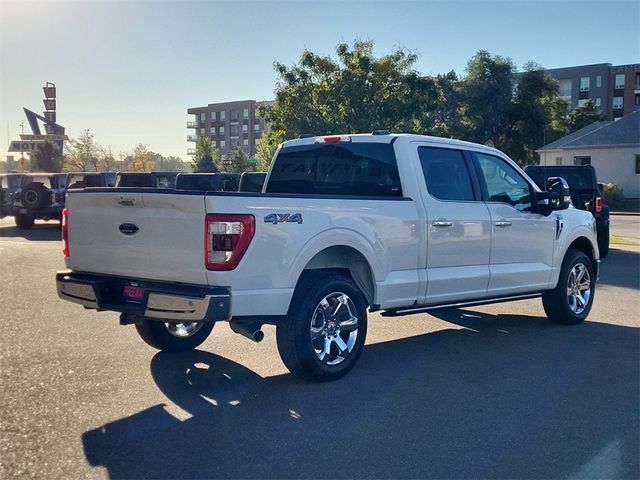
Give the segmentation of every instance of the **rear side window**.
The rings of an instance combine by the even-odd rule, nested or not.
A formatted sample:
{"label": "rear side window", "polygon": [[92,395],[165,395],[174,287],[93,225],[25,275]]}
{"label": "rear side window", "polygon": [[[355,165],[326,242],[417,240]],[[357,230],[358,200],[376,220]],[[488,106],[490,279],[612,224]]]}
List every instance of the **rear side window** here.
{"label": "rear side window", "polygon": [[474,201],[474,196],[471,178],[463,153],[458,150],[428,147],[419,147],[418,152],[427,188],[430,194],[439,200],[460,201]]}
{"label": "rear side window", "polygon": [[155,187],[154,178],[149,174],[123,174],[119,176],[116,185],[118,187]]}
{"label": "rear side window", "polygon": [[287,147],[280,150],[275,160],[266,189],[267,193],[313,194],[333,196],[402,197],[402,192],[393,145],[378,143],[341,143],[339,144],[321,144]]}
{"label": "rear side window", "polygon": [[239,190],[243,192],[261,192],[266,177],[266,173],[243,173],[241,177],[240,183]]}

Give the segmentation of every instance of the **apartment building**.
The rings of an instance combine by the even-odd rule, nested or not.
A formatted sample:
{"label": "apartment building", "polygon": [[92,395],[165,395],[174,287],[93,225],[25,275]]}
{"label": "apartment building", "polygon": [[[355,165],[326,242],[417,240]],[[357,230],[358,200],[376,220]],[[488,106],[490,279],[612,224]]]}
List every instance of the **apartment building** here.
{"label": "apartment building", "polygon": [[[208,104],[207,106],[188,108],[187,113],[194,116],[193,120],[187,122],[187,128],[195,130],[195,134],[187,135],[187,142],[195,142],[198,136],[208,136],[222,155],[226,154],[237,148],[242,148],[252,157],[255,153],[256,143],[268,126],[264,119],[260,116],[259,107],[263,105],[271,105],[271,101],[260,102],[253,100],[238,101]],[[195,154],[195,145],[187,150],[187,154]]]}
{"label": "apartment building", "polygon": [[609,63],[597,64],[558,68],[545,70],[559,82],[559,94],[571,102],[571,109],[583,105],[590,100],[605,114],[607,120],[614,120],[622,117],[640,108],[640,64],[633,64],[613,66]]}

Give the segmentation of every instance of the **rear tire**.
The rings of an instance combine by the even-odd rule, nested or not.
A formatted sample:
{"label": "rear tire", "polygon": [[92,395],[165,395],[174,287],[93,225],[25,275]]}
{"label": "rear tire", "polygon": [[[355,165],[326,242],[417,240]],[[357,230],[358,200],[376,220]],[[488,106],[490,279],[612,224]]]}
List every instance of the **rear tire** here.
{"label": "rear tire", "polygon": [[194,349],[205,341],[211,333],[215,322],[199,322],[167,323],[156,320],[151,320],[144,318],[142,322],[135,325],[137,331],[140,336],[148,345],[159,350],[173,352],[177,352],[188,351]]}
{"label": "rear tire", "polygon": [[276,333],[278,349],[283,362],[292,373],[306,380],[319,381],[331,381],[341,378],[353,368],[363,350],[367,328],[366,300],[351,278],[339,273],[324,271],[311,271],[303,274],[296,288],[288,315],[277,327]]}
{"label": "rear tire", "polygon": [[605,227],[597,230],[597,239],[598,247],[601,259],[607,256],[609,251],[610,237],[610,228],[608,225]]}
{"label": "rear tire", "polygon": [[595,291],[595,276],[591,261],[586,254],[579,250],[569,249],[563,261],[557,286],[552,290],[543,293],[542,300],[544,309],[550,321],[554,323],[568,325],[581,323],[588,315],[593,304]]}
{"label": "rear tire", "polygon": [[33,215],[27,213],[25,214],[16,214],[14,218],[15,220],[16,227],[21,230],[26,230],[31,229],[34,224],[35,219]]}

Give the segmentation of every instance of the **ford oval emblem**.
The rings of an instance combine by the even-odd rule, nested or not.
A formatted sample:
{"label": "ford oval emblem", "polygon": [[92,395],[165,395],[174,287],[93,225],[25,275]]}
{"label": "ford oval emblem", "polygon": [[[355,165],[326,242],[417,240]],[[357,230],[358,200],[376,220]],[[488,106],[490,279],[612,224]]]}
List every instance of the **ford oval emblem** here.
{"label": "ford oval emblem", "polygon": [[136,234],[139,230],[138,226],[132,223],[124,223],[119,226],[119,228],[120,232],[126,235],[132,235]]}

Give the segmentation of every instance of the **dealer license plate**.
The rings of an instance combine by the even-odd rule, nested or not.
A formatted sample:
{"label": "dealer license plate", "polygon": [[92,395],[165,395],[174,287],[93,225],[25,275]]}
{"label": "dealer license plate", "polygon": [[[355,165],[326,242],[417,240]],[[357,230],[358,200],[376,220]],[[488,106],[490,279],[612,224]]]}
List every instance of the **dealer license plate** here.
{"label": "dealer license plate", "polygon": [[123,292],[123,297],[125,301],[136,303],[140,303],[143,301],[145,292],[144,286],[136,282],[130,282],[125,284]]}

